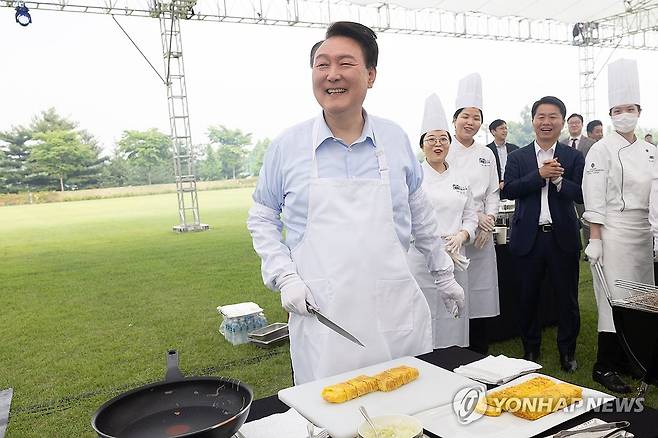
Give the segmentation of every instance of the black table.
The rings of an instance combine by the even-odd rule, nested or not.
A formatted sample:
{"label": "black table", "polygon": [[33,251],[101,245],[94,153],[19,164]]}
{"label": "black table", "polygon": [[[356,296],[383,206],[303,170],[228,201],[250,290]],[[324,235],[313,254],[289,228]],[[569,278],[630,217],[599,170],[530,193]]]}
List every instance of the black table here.
{"label": "black table", "polygon": [[[593,418],[597,418],[607,422],[628,420],[631,424],[627,431],[632,432],[636,438],[658,438],[658,410],[647,407],[641,412],[615,412],[615,402],[613,401],[601,407],[601,412],[595,411],[588,412],[532,438],[542,438],[551,436],[559,431],[575,426]],[[483,358],[482,355],[460,347],[451,347],[442,349],[417,357],[420,359],[448,370],[452,370],[457,367]],[[253,421],[273,414],[286,412],[290,408],[283,403],[275,395],[263,399],[255,400],[252,404],[247,421]],[[428,432],[427,436],[434,438],[442,438]]]}

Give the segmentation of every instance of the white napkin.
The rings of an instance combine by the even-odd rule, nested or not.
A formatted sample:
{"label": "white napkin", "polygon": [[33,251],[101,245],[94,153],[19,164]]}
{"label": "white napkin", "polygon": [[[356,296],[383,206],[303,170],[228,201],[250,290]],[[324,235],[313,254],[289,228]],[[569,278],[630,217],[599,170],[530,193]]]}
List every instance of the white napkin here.
{"label": "white napkin", "polygon": [[495,384],[503,384],[521,375],[541,369],[543,367],[536,363],[522,359],[510,358],[503,355],[493,356],[489,355],[483,359],[477,361],[454,369],[455,373],[459,374],[484,383]]}
{"label": "white napkin", "polygon": [[[289,409],[287,412],[273,415],[244,424],[239,432],[246,438],[270,438],[275,437],[298,438],[308,438],[307,424],[310,422],[293,409]],[[323,429],[315,428],[315,435]]]}
{"label": "white napkin", "polygon": [[[597,418],[594,418],[590,420],[567,430],[572,431],[581,430],[590,427],[607,423]],[[601,438],[605,436],[612,431],[610,430],[606,431],[594,432],[584,432],[574,436],[578,438]],[[609,438],[632,438],[635,436],[631,433],[626,431],[620,431]]]}

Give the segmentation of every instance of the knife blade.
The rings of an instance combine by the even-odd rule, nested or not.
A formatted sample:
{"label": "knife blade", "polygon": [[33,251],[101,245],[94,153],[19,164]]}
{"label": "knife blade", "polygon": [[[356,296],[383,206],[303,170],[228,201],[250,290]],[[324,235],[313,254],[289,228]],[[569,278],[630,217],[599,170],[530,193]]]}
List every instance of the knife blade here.
{"label": "knife blade", "polygon": [[318,321],[330,329],[349,340],[358,345],[365,347],[357,338],[321,313],[318,309],[307,302],[306,304],[308,311],[316,317]]}

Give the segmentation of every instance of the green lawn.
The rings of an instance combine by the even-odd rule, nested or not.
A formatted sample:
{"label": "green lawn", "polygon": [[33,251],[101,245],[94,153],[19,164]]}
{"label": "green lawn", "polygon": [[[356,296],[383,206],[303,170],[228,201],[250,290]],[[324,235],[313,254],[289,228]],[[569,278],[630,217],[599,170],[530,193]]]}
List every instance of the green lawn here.
{"label": "green lawn", "polygon": [[[128,388],[163,379],[165,351],[171,347],[180,350],[182,371],[189,375],[222,375],[241,379],[253,386],[257,397],[267,396],[290,384],[289,356],[286,347],[266,351],[249,345],[231,347],[217,331],[220,319],[215,310],[217,305],[252,300],[262,305],[270,321],[286,320],[277,295],[263,288],[259,266],[245,224],[252,188],[199,192],[202,220],[212,226],[211,231],[178,235],[170,231],[177,220],[175,194],[8,207],[0,209],[0,388],[15,388],[8,438],[35,437],[94,437],[89,424],[90,416],[101,403]],[[596,342],[596,317],[588,267],[581,272],[582,329],[577,353],[581,367],[574,376],[561,374],[555,349],[555,330],[546,330],[542,354],[546,373],[599,389],[589,378]],[[492,353],[521,354],[520,343],[516,340],[493,345]],[[655,387],[648,404],[658,406]]]}

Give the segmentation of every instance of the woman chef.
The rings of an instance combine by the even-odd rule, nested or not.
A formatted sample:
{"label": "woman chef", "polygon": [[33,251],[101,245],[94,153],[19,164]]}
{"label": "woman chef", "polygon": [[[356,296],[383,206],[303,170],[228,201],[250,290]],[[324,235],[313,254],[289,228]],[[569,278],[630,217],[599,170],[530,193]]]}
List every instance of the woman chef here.
{"label": "woman chef", "polygon": [[[435,212],[441,233],[443,233],[446,249],[455,262],[455,278],[466,293],[468,289],[466,269],[468,265],[463,244],[474,238],[478,222],[477,214],[467,178],[455,172],[445,159],[450,147],[451,137],[448,131],[448,124],[441,101],[435,93],[426,99],[420,141],[420,145],[425,157],[421,166],[423,170],[423,181],[422,186]],[[455,318],[436,295],[434,281],[427,268],[427,264],[422,254],[412,246],[408,254],[408,260],[411,271],[428,301],[432,315],[433,345],[434,349],[456,345],[464,347],[469,346],[468,331],[469,323],[467,306],[462,310],[460,318]]]}
{"label": "woman chef", "polygon": [[478,216],[478,227],[472,244],[466,247],[465,256],[471,260],[468,269],[468,308],[470,321],[469,336],[470,349],[486,355],[488,348],[487,331],[484,318],[496,316],[500,314],[496,257],[492,234],[499,205],[499,185],[495,157],[490,149],[474,140],[482,122],[482,91],[480,74],[474,73],[463,78],[459,84],[456,106],[457,110],[453,117],[455,132],[447,158],[454,173],[466,176],[470,186]]}
{"label": "woman chef", "polygon": [[[635,136],[635,128],[641,111],[637,63],[633,60],[621,59],[609,65],[608,76],[610,116],[615,131],[594,144],[587,155],[583,183],[583,190],[585,209],[583,219],[589,222],[591,231],[589,244],[585,250],[591,264],[600,263],[607,283],[613,298],[627,297],[627,293],[614,286],[616,278],[654,284],[652,242],[648,213],[652,166],[656,147]],[[594,269],[592,269],[598,312],[598,348],[597,359],[593,369],[593,379],[614,392],[628,393],[632,390],[616,373],[624,370],[625,355],[616,335],[611,309]]]}

